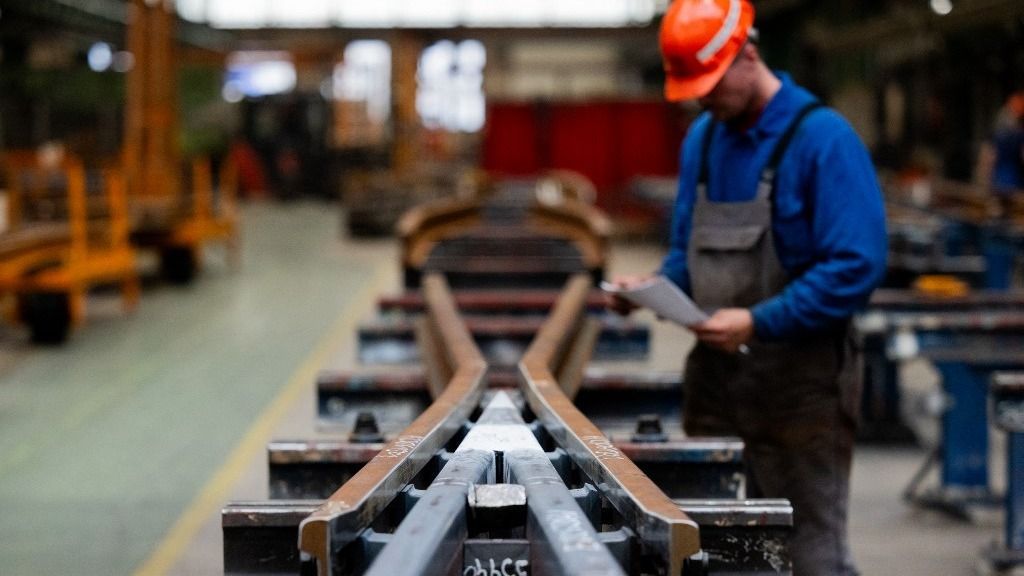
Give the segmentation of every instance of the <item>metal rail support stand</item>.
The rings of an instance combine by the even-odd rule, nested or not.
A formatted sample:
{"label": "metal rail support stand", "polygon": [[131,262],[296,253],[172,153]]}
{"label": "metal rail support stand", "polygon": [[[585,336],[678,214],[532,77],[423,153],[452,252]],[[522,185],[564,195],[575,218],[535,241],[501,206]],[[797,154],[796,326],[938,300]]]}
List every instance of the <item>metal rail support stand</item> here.
{"label": "metal rail support stand", "polygon": [[858,431],[858,441],[875,444],[913,444],[917,442],[916,435],[903,421],[900,409],[901,401],[898,374],[898,363],[888,356],[888,336],[886,332],[885,320],[883,314],[870,311],[856,318],[855,327],[859,337],[863,355],[863,384],[861,402],[860,425]]}
{"label": "metal rail support stand", "polygon": [[1012,232],[1001,227],[987,228],[982,232],[982,250],[986,264],[984,279],[986,288],[1006,290],[1011,288],[1017,251],[1017,247]]}
{"label": "metal rail support stand", "polygon": [[[920,356],[929,358],[932,350],[940,350],[947,360],[955,356],[970,364],[976,363],[977,357],[986,357],[985,363],[992,365],[1002,362],[1008,366],[1024,362],[1024,355],[1011,353],[1020,344],[1024,325],[1018,310],[1024,309],[1024,292],[1000,290],[971,291],[961,295],[934,294],[915,290],[889,290],[878,290],[871,299],[869,310],[855,318],[854,326],[863,346],[864,366],[864,383],[860,426],[858,440],[877,443],[916,442],[916,434],[902,421],[898,372],[899,361]],[[918,342],[918,334],[925,335],[926,342]],[[982,350],[980,355],[972,352]]]}
{"label": "metal rail support stand", "polygon": [[993,375],[991,383],[995,424],[1007,433],[1006,451],[1007,465],[1007,490],[1005,498],[1005,540],[1002,545],[995,543],[983,552],[983,558],[991,574],[1008,574],[1024,568],[1024,372],[1004,372]]}
{"label": "metal rail support stand", "polygon": [[[941,442],[918,471],[904,493],[904,498],[911,503],[941,510],[961,519],[970,520],[972,509],[998,507],[1002,499],[992,491],[989,479],[988,451],[989,447],[987,409],[988,384],[993,373],[1009,365],[1001,363],[987,363],[984,358],[971,359],[932,359],[941,376],[945,400],[941,417]],[[940,464],[940,486],[921,493],[918,488],[927,471],[935,464]]]}
{"label": "metal rail support stand", "polygon": [[[987,384],[993,368],[972,366],[965,362],[936,362],[935,366],[941,375],[945,401],[941,418],[940,442],[922,465],[904,491],[904,499],[913,504],[939,510],[964,520],[971,520],[971,510],[980,507],[990,508],[998,506],[1002,500],[992,491],[989,480],[988,451],[989,445],[987,411]],[[919,487],[927,472],[935,465],[940,465],[940,485],[922,492]]]}

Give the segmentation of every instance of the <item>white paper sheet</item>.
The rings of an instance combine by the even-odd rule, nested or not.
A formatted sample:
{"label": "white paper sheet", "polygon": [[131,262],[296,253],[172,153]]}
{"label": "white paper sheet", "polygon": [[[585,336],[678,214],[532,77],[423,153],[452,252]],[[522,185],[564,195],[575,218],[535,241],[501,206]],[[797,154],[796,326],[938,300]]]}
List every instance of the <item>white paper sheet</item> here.
{"label": "white paper sheet", "polygon": [[672,282],[663,276],[656,276],[649,281],[629,289],[623,289],[607,282],[601,282],[601,288],[610,293],[623,297],[640,306],[651,309],[659,316],[685,326],[690,326],[702,323],[710,317],[703,311],[681,290]]}

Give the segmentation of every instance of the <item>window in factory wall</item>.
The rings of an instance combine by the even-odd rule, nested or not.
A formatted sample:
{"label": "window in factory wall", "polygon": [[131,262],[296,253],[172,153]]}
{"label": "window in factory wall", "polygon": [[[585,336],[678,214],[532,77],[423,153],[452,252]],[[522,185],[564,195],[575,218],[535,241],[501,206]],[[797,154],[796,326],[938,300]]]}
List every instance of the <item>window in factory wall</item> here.
{"label": "window in factory wall", "polygon": [[486,61],[486,50],[481,42],[474,40],[466,40],[461,42],[440,41],[425,49],[419,61],[416,107],[425,127],[453,132],[477,132],[483,127],[485,118],[485,98],[483,90],[483,72]]}
{"label": "window in factory wall", "polygon": [[390,113],[391,99],[390,87],[391,67],[391,51],[387,42],[375,40],[352,41],[345,49],[343,61],[335,67],[331,84],[335,119],[332,137],[336,146],[344,148],[373,146],[382,144],[385,140]]}
{"label": "window in factory wall", "polygon": [[656,13],[663,12],[668,0],[524,0],[513,2],[497,2],[493,0],[249,0],[177,0],[178,11],[185,19],[207,23],[214,27],[227,28],[298,27],[385,28],[442,28],[456,26],[481,27],[560,27],[645,25],[650,22]]}
{"label": "window in factory wall", "polygon": [[291,92],[295,87],[297,78],[295,66],[287,52],[248,51],[231,53],[227,60],[227,70],[222,92],[224,99],[230,102],[239,102],[245,97],[257,97]]}

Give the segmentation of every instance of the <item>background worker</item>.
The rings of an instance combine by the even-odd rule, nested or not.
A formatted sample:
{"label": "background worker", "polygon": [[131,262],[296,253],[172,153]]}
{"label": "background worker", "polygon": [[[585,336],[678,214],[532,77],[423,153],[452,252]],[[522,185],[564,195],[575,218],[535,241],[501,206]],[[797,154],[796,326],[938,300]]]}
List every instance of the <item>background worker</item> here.
{"label": "background worker", "polygon": [[[864,305],[884,276],[887,245],[882,198],[870,157],[850,125],[834,111],[819,106],[815,98],[785,75],[772,73],[760,58],[753,31],[754,8],[745,0],[675,0],[663,17],[660,42],[666,73],[666,97],[673,101],[697,99],[705,112],[694,122],[684,142],[670,248],[660,271],[713,314],[707,322],[691,327],[699,340],[686,362],[684,426],[689,435],[738,435],[744,440],[749,496],[789,498],[795,509],[791,550],[795,576],[843,576],[857,573],[849,553],[846,528],[850,469],[859,396],[859,373],[849,331],[849,317]],[[614,281],[626,288],[645,278],[621,276]],[[611,306],[624,313],[631,305],[615,297]]]}
{"label": "background worker", "polygon": [[1004,211],[1008,208],[1009,200],[1012,195],[1024,191],[1024,90],[1012,94],[1001,108],[995,120],[991,138],[982,147],[980,154],[976,181],[989,187],[1000,200]]}

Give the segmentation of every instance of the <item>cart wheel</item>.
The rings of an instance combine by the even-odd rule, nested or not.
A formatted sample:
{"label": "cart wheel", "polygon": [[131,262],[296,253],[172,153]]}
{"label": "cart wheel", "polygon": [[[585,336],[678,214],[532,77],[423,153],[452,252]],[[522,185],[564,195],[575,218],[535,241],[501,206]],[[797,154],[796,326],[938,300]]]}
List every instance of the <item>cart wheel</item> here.
{"label": "cart wheel", "polygon": [[192,281],[196,274],[196,260],[193,250],[187,248],[175,247],[165,248],[161,251],[160,264],[162,277],[169,282],[176,284],[186,284]]}
{"label": "cart wheel", "polygon": [[30,328],[32,341],[39,344],[60,344],[66,341],[70,330],[71,319],[69,295],[65,293],[32,293],[23,295],[19,299],[19,313],[21,318]]}

